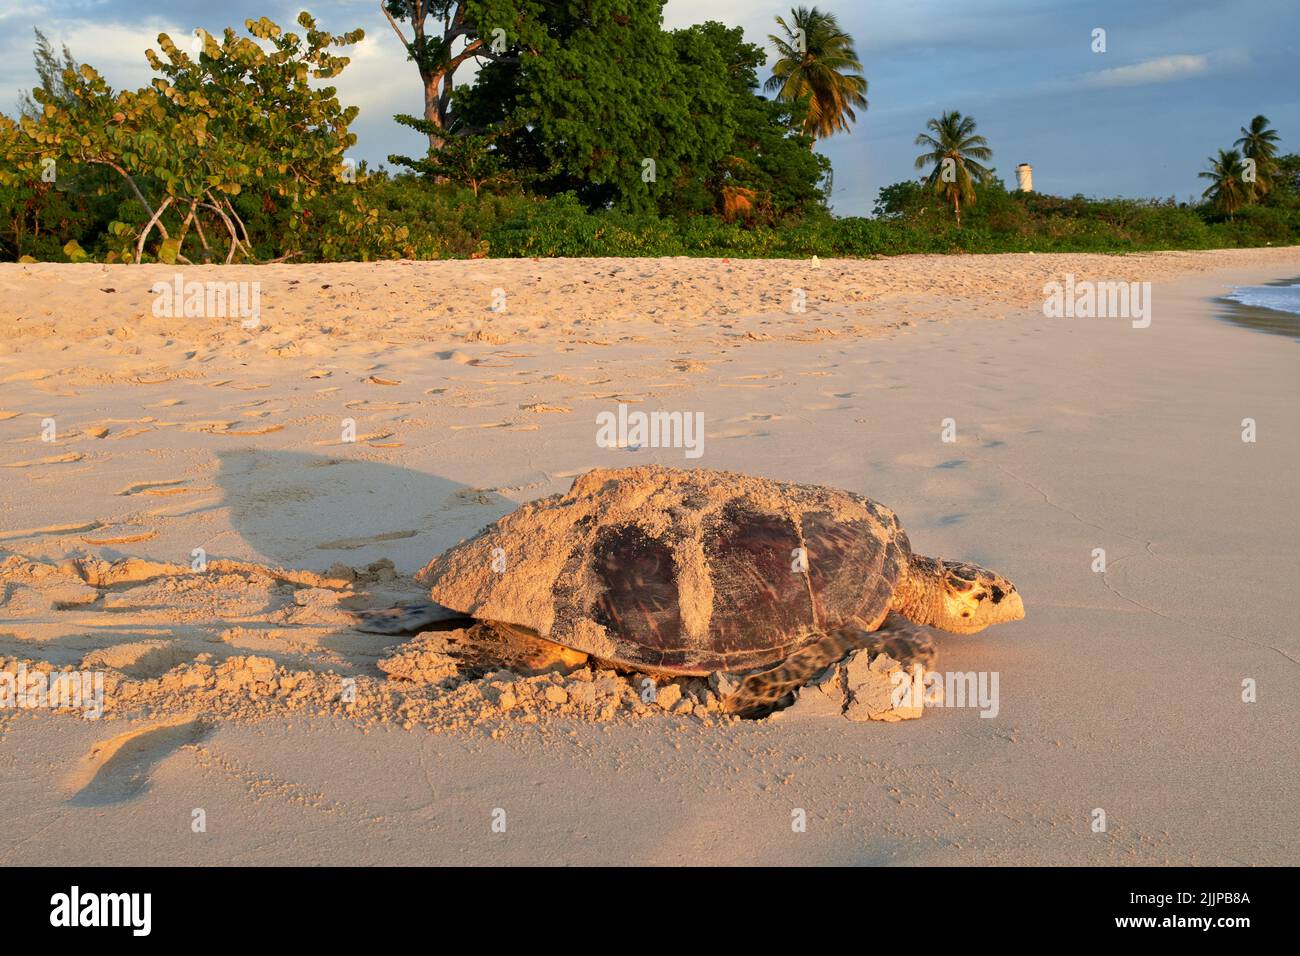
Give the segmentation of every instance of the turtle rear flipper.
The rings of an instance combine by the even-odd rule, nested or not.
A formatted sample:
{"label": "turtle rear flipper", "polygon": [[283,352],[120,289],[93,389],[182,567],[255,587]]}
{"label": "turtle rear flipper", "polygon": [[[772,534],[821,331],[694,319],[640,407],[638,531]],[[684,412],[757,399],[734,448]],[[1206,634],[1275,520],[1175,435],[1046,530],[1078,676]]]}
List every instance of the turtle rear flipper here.
{"label": "turtle rear flipper", "polygon": [[469,622],[473,620],[462,613],[429,601],[401,603],[390,608],[353,612],[357,622],[354,629],[368,633],[390,635],[413,634],[433,624],[448,622]]}
{"label": "turtle rear flipper", "polygon": [[919,663],[927,670],[932,669],[937,659],[937,651],[932,637],[925,629],[892,613],[877,631],[869,632],[854,628],[840,629],[804,647],[772,667],[745,675],[737,691],[723,704],[726,710],[747,719],[759,719],[794,704],[799,689],[807,684],[828,667],[838,662],[855,649],[867,649],[873,657],[883,652],[907,669]]}

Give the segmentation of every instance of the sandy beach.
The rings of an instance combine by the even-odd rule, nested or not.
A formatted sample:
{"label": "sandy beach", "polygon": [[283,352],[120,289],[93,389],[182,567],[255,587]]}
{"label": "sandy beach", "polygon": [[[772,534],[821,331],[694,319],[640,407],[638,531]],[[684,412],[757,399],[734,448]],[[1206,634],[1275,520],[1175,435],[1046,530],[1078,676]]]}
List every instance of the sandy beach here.
{"label": "sandy beach", "polygon": [[[1300,247],[1129,255],[910,256],[860,261],[640,259],[502,260],[212,267],[0,264],[0,670],[81,669],[106,675],[106,711],[100,716],[0,707],[0,864],[160,864],[1297,864],[1300,643],[1292,617],[1300,512],[1297,342],[1219,321],[1212,300],[1231,286],[1300,276]],[[896,510],[918,552],[972,560],[1010,575],[1024,597],[1026,620],[970,636],[938,634],[939,670],[998,674],[997,712],[947,705],[898,723],[847,721],[813,691],[771,719],[739,722],[672,702],[592,711],[545,697],[509,708],[488,679],[440,692],[426,659],[349,626],[349,610],[423,595],[410,576],[435,556],[526,501],[563,491],[584,471],[649,463],[736,471],[860,492]],[[1044,285],[1073,280],[1151,283],[1150,320],[1043,316]],[[703,414],[700,456],[675,448],[599,446],[596,420],[616,408]],[[158,291],[184,282],[256,283],[257,316],[160,314]]]}

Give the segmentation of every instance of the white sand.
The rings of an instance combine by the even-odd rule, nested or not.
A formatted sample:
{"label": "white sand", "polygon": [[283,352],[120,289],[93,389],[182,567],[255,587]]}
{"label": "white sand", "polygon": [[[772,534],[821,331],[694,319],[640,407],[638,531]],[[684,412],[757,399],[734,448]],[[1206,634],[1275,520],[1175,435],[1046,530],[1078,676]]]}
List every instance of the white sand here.
{"label": "white sand", "polygon": [[[561,490],[582,470],[646,462],[744,471],[864,492],[895,509],[919,552],[976,561],[1008,575],[1024,595],[1028,619],[971,637],[940,636],[939,670],[999,672],[999,714],[941,707],[901,724],[854,723],[803,705],[773,721],[727,725],[667,715],[600,725],[569,718],[431,731],[341,715],[242,719],[238,710],[92,721],[58,714],[0,711],[0,863],[425,862],[1104,863],[1295,864],[1298,674],[1294,567],[1300,533],[1297,343],[1215,321],[1207,299],[1232,285],[1300,275],[1300,248],[1133,256],[912,257],[862,262],[647,260],[493,261],[183,269],[185,279],[261,282],[262,328],[245,332],[236,320],[154,318],[149,285],[176,272],[166,267],[0,265],[0,559],[141,558],[185,565],[199,546],[211,557],[318,571],[390,558],[403,575],[522,501]],[[285,616],[283,588],[239,575],[120,588],[86,608],[75,586],[0,579],[0,659],[111,666],[118,646],[155,640],[137,667],[151,678],[200,654],[269,656],[282,668],[384,680],[375,662],[392,639],[348,632],[328,617]],[[1045,319],[1039,310],[1045,280],[1075,277],[1156,282],[1152,327],[1136,330],[1124,319]],[[594,416],[622,401],[637,409],[704,412],[705,451],[598,449]],[[365,587],[377,596],[416,593],[402,578]],[[807,291],[807,314],[788,313],[793,288]],[[1256,419],[1258,442],[1241,442],[1241,420]],[[1258,703],[1240,702],[1244,678],[1257,682]],[[346,417],[356,419],[357,444],[339,441]],[[1106,810],[1107,833],[1089,829],[1093,808]],[[957,443],[939,440],[944,418],[956,420]],[[206,810],[207,833],[191,833],[193,809]],[[792,811],[806,810],[808,832],[791,832]],[[505,312],[487,311],[495,288],[507,293]],[[1097,547],[1107,551],[1106,574],[1089,569]],[[56,441],[40,440],[44,418],[55,420]],[[506,833],[491,831],[496,808],[506,811]]]}

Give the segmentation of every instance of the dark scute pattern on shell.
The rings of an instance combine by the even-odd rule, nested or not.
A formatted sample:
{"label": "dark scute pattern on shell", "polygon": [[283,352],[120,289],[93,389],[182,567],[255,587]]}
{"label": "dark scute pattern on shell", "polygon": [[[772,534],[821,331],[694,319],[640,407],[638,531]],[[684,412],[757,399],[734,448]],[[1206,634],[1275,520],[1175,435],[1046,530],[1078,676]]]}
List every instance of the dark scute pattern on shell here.
{"label": "dark scute pattern on shell", "polygon": [[729,503],[705,534],[704,546],[715,594],[708,641],[713,651],[722,655],[780,647],[813,627],[811,603],[806,576],[792,568],[795,548],[801,547],[797,531],[787,516],[757,512],[738,502]]}
{"label": "dark scute pattern on shell", "polygon": [[664,543],[648,536],[634,524],[602,529],[592,550],[592,571],[602,587],[592,610],[594,619],[609,631],[644,647],[661,651],[677,650],[684,646],[684,636],[680,617],[675,565],[671,551]]}
{"label": "dark scute pattern on shell", "polygon": [[[895,573],[888,574],[893,543],[889,538],[882,539],[876,529],[867,521],[837,522],[830,514],[810,511],[802,516],[802,528],[808,559],[808,571],[817,623],[822,628],[832,628],[848,622],[859,622],[862,627],[871,626],[885,611],[896,576],[897,562],[891,563]],[[883,576],[889,588],[882,591],[875,580]]]}

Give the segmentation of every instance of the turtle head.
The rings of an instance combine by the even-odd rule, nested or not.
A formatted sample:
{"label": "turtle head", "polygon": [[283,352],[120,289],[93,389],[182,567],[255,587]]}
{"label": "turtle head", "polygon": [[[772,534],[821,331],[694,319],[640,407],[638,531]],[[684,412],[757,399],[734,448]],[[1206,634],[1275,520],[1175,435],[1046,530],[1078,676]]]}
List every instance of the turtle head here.
{"label": "turtle head", "polygon": [[896,611],[914,622],[961,634],[976,633],[991,625],[1023,619],[1025,614],[1023,602],[1014,585],[999,574],[975,565],[913,555],[907,579],[896,592],[894,604]]}

